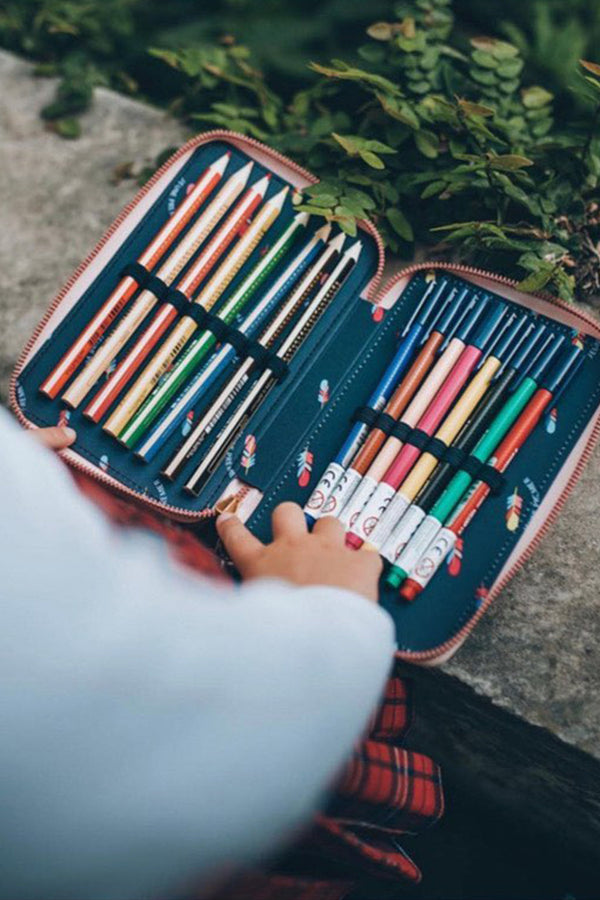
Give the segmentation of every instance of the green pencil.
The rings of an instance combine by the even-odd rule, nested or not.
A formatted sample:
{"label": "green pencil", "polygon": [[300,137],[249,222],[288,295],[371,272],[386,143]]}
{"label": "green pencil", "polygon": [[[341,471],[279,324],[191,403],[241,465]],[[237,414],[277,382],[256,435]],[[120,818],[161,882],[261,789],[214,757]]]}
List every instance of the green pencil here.
{"label": "green pencil", "polygon": [[[135,445],[182,384],[195,373],[201,363],[217,342],[215,335],[209,330],[204,330],[194,341],[162,382],[160,382],[120,435],[120,440],[131,448]],[[247,304],[261,285],[284,257],[310,218],[307,213],[299,213],[263,258],[252,270],[225,304],[217,316],[229,324]]]}

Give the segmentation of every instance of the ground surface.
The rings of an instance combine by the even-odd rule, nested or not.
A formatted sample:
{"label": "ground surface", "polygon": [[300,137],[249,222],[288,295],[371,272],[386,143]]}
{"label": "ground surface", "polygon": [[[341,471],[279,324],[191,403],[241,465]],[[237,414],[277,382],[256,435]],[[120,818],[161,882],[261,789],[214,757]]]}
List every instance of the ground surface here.
{"label": "ground surface", "polygon": [[[453,785],[477,787],[482,800],[517,818],[524,817],[527,828],[562,832],[571,852],[600,856],[600,586],[598,514],[600,506],[600,453],[596,452],[553,530],[453,661],[440,673],[416,673],[426,719],[417,735],[445,766]],[[133,180],[114,180],[115,169],[130,161],[138,170],[161,150],[184,139],[183,130],[160,112],[104,90],[97,91],[94,106],[83,118],[83,138],[70,143],[46,132],[37,113],[53,94],[53,82],[32,78],[30,65],[0,52],[0,184],[3,202],[0,212],[0,398],[5,401],[8,376],[14,360],[55,293],[137,189]],[[537,887],[508,894],[488,893],[488,897],[561,897],[562,893],[544,894],[541,880]],[[488,829],[482,842],[492,850],[496,838]],[[477,896],[459,886],[449,897]],[[510,866],[504,845],[499,856]],[[559,891],[561,882],[557,875],[551,882]],[[531,856],[539,855],[532,837]],[[443,897],[440,892],[418,896]],[[553,865],[563,865],[555,855]]]}

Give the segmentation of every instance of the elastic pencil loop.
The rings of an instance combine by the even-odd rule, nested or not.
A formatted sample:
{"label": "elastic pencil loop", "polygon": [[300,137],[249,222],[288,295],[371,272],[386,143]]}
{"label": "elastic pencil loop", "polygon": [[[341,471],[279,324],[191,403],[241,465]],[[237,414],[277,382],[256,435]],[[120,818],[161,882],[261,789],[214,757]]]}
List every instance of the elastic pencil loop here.
{"label": "elastic pencil loop", "polygon": [[485,464],[480,460],[473,456],[467,456],[460,468],[467,473],[474,481],[478,480]]}
{"label": "elastic pencil loop", "polygon": [[404,442],[414,446],[423,452],[426,446],[428,451],[429,449],[428,444],[432,438],[425,431],[418,429],[411,429],[410,433],[404,440]]}
{"label": "elastic pencil loop", "polygon": [[386,436],[389,435],[396,424],[396,419],[387,413],[381,412],[378,416],[375,424],[375,428],[385,434]]}
{"label": "elastic pencil loop", "polygon": [[260,373],[266,369],[271,371],[275,379],[280,382],[286,378],[289,372],[289,367],[287,363],[273,351],[265,347],[257,341],[249,341],[246,351],[246,355],[256,360],[252,371]]}
{"label": "elastic pencil loop", "polygon": [[427,446],[427,453],[435,457],[439,461],[445,459],[448,449],[448,445],[442,440],[438,438],[431,438]]}
{"label": "elastic pencil loop", "polygon": [[390,436],[392,436],[405,443],[406,438],[413,432],[413,428],[407,424],[401,421],[397,421],[390,432]]}
{"label": "elastic pencil loop", "polygon": [[489,486],[492,494],[497,495],[502,492],[506,484],[506,478],[492,466],[488,464],[484,464],[481,469],[478,478]]}
{"label": "elastic pencil loop", "polygon": [[[190,303],[187,299],[185,308],[181,299],[184,295],[177,291],[172,291],[173,299],[170,296],[169,302],[173,305],[180,304],[177,307],[179,314],[183,313],[197,324],[199,328],[205,328],[209,327],[210,314],[201,306],[196,303]],[[179,297],[173,296],[179,294]]]}
{"label": "elastic pencil loop", "polygon": [[447,447],[443,457],[443,461],[448,464],[454,469],[463,468],[468,455],[466,451],[452,445]]}
{"label": "elastic pencil loop", "polygon": [[144,289],[149,291],[154,294],[157,299],[161,302],[168,300],[172,289],[168,285],[155,275],[149,275],[144,285]]}
{"label": "elastic pencil loop", "polygon": [[360,406],[362,407],[357,407],[352,416],[352,422],[360,422],[365,424],[371,429],[377,421],[379,415],[377,411],[368,406]]}
{"label": "elastic pencil loop", "polygon": [[147,283],[151,276],[149,271],[147,268],[137,261],[133,261],[124,266],[119,273],[119,278],[130,277],[134,279],[138,284],[139,287],[143,289],[146,287]]}

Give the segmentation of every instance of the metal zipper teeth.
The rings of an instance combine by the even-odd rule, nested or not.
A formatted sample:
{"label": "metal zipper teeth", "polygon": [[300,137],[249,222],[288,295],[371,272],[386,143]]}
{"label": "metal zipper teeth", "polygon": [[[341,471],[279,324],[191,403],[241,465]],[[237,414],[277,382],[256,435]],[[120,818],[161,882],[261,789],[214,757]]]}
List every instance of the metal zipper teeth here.
{"label": "metal zipper teeth", "polygon": [[[598,415],[593,429],[574,469],[554,505],[526,547],[507,572],[491,589],[484,602],[469,621],[454,637],[427,651],[397,651],[396,657],[408,662],[425,662],[443,656],[466,639],[499,594],[531,557],[555,522],[565,503],[580,477],[591,456],[600,436],[600,415]],[[415,264],[405,267],[388,281],[382,288],[375,302],[381,300],[395,284],[418,271],[426,269],[443,269],[461,274],[479,277],[518,290],[518,282],[505,276],[498,275],[479,268],[464,265],[440,262]],[[594,334],[600,341],[600,324],[597,319],[573,307],[569,304],[545,292],[533,292],[528,295],[538,298],[564,310],[587,325]]]}
{"label": "metal zipper teeth", "polygon": [[[35,342],[64,298],[132,211],[146,195],[179,159],[190,151],[203,144],[216,140],[246,145],[283,164],[313,185],[319,180],[310,172],[286,156],[270,148],[259,141],[236,132],[220,129],[215,129],[196,136],[188,141],[166,161],[123,209],[93,249],[77,268],[53,300],[18,357],[9,382],[9,402],[21,424],[26,428],[32,424],[23,414],[16,400],[16,381]],[[72,451],[66,450],[60,454],[70,466],[123,495],[163,513],[167,512],[181,521],[192,522],[216,515],[210,508],[193,513],[187,508],[173,506],[144,496],[137,491],[123,485],[116,479],[100,471],[93,465],[84,461]],[[378,265],[366,291],[366,297],[373,302],[384,267],[384,253],[382,237],[370,220],[361,220],[360,225],[374,238],[378,251]]]}

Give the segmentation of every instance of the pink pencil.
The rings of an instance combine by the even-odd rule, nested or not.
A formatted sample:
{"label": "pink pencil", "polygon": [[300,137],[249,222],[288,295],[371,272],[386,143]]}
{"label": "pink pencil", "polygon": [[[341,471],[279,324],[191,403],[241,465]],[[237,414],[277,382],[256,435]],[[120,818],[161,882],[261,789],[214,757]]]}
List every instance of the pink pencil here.
{"label": "pink pencil", "polygon": [[[432,435],[448,411],[480,359],[485,346],[492,336],[505,312],[505,306],[499,303],[485,319],[468,346],[463,346],[456,361],[444,382],[436,393],[431,397],[426,409],[416,424],[417,429],[427,435]],[[400,444],[400,450],[390,464],[381,480],[356,518],[346,539],[349,546],[358,548],[367,540],[375,542],[375,530],[383,515],[392,501],[396,491],[421,453],[420,449],[411,443]]]}

